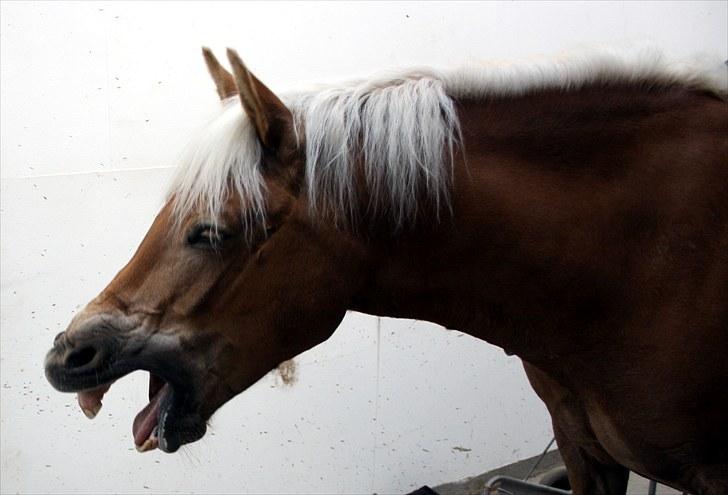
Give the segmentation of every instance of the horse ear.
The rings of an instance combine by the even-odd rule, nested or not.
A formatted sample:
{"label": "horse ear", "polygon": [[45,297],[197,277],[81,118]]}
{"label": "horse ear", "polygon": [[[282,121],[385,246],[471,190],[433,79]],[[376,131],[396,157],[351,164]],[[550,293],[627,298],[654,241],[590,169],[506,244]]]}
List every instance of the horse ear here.
{"label": "horse ear", "polygon": [[264,146],[272,150],[277,150],[283,139],[293,134],[293,117],[290,111],[277,96],[253,75],[246,67],[236,52],[228,47],[227,53],[233,72],[236,84],[243,108],[255,127],[258,137]]}
{"label": "horse ear", "polygon": [[234,78],[218,61],[212,52],[208,47],[203,47],[202,50],[205,61],[209,72],[212,77],[221,100],[225,99],[238,93]]}

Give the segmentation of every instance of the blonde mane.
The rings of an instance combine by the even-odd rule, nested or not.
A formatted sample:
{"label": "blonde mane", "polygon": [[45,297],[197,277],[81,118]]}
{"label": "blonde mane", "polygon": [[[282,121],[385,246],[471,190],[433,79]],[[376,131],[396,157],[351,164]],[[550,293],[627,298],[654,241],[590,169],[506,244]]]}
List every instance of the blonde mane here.
{"label": "blonde mane", "polygon": [[[516,95],[547,88],[571,90],[600,81],[652,81],[658,84],[683,84],[725,93],[725,67],[720,63],[670,63],[660,52],[650,49],[626,55],[608,50],[516,63],[479,63],[454,71],[423,69],[400,71],[381,77],[286,94],[281,97],[294,115],[297,133],[306,147],[305,191],[313,214],[329,214],[337,221],[349,221],[357,217],[358,196],[364,186],[370,203],[366,215],[388,214],[396,227],[407,225],[416,218],[418,202],[424,194],[439,211],[450,206],[453,156],[460,143],[460,126],[454,100]],[[171,188],[177,218],[182,218],[194,209],[202,209],[212,223],[217,221],[225,200],[232,188],[242,200],[247,225],[253,225],[265,218],[265,184],[261,170],[262,148],[237,98],[225,100],[220,114],[210,121],[188,148]],[[364,185],[356,183],[354,166],[363,166]]]}

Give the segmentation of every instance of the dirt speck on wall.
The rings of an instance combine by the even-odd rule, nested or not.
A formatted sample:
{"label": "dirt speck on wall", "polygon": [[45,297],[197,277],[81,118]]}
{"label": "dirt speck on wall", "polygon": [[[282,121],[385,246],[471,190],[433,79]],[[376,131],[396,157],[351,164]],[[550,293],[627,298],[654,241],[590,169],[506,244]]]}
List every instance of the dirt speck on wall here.
{"label": "dirt speck on wall", "polygon": [[297,372],[295,360],[291,359],[283,362],[278,365],[277,369],[281,379],[284,385],[292,385],[296,382],[297,378],[296,372]]}

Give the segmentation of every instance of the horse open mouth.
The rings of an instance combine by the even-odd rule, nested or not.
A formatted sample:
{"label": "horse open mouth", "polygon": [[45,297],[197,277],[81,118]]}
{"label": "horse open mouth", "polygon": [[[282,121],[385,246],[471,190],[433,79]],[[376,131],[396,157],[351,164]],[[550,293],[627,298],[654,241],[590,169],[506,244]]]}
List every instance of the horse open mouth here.
{"label": "horse open mouth", "polygon": [[[166,452],[174,452],[183,444],[197,440],[204,435],[206,424],[196,414],[182,411],[176,398],[180,396],[172,385],[159,376],[149,372],[149,402],[136,416],[133,421],[132,430],[134,443],[138,452],[145,452],[159,448]],[[97,415],[102,405],[102,399],[112,386],[113,382],[93,388],[82,390],[77,393],[78,403],[85,415],[91,419]],[[178,420],[176,425],[174,419]]]}
{"label": "horse open mouth", "polygon": [[[135,445],[138,451],[143,452],[155,449],[159,446],[159,432],[160,418],[163,412],[163,406],[169,406],[172,402],[164,400],[172,393],[171,385],[155,374],[149,373],[149,402],[135,417],[132,428]],[[86,416],[92,419],[97,415],[102,406],[102,400],[105,394],[111,387],[112,382],[95,388],[79,391],[77,397],[79,405]]]}
{"label": "horse open mouth", "polygon": [[190,373],[178,364],[173,366],[162,355],[152,352],[144,356],[137,354],[127,358],[124,351],[104,340],[107,345],[95,345],[93,355],[88,346],[82,347],[80,351],[68,351],[65,339],[61,339],[46,357],[46,376],[56,389],[66,392],[76,392],[79,406],[87,417],[94,418],[101,408],[103,398],[116,380],[136,370],[145,370],[149,371],[148,404],[136,415],[132,425],[134,444],[141,453],[157,448],[166,452],[175,452],[181,445],[195,441],[202,437],[206,430],[206,422],[198,411],[195,389]]}

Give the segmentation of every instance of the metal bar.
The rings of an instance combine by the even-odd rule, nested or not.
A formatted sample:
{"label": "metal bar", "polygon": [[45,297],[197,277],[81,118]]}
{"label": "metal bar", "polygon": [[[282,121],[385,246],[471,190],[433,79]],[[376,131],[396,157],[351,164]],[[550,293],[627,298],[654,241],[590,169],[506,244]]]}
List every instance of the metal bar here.
{"label": "metal bar", "polygon": [[546,486],[531,483],[518,479],[505,476],[497,476],[492,478],[486,483],[483,495],[498,495],[496,494],[509,495],[572,495],[572,491],[567,491]]}
{"label": "metal bar", "polygon": [[547,453],[549,449],[555,441],[555,437],[553,437],[539,457],[535,462],[528,473],[522,480],[525,481],[530,478],[533,473],[536,469]]}

